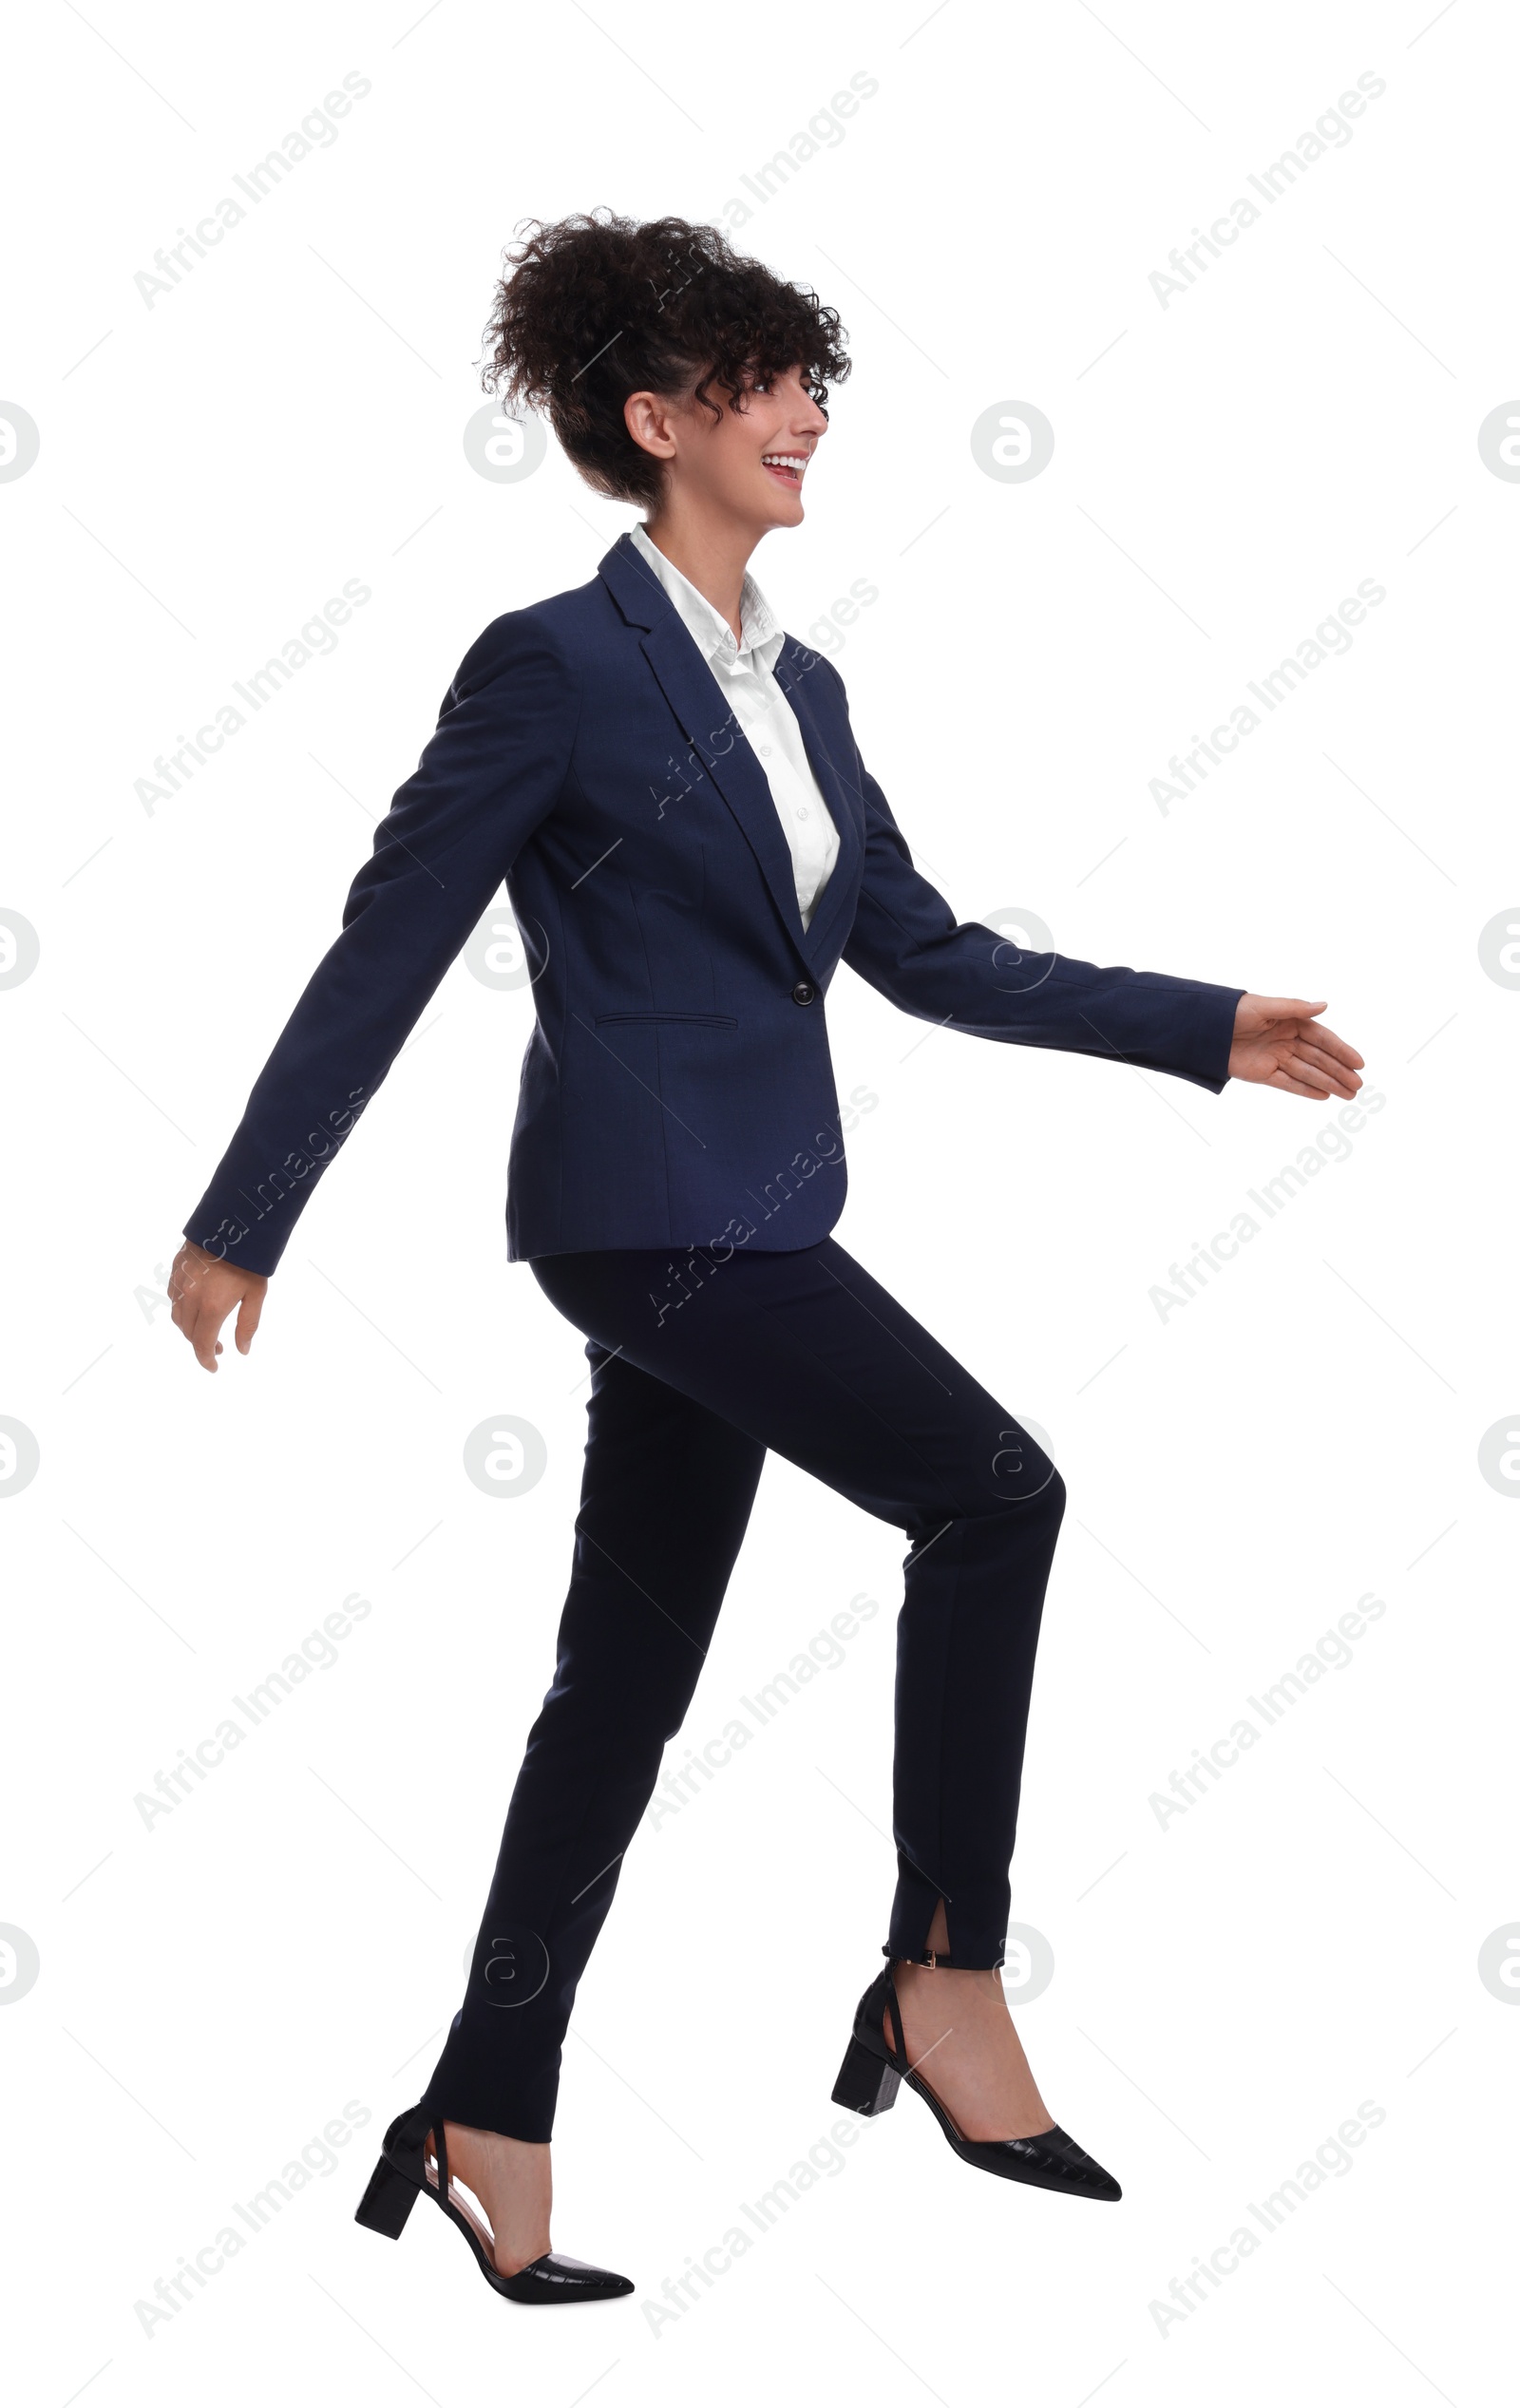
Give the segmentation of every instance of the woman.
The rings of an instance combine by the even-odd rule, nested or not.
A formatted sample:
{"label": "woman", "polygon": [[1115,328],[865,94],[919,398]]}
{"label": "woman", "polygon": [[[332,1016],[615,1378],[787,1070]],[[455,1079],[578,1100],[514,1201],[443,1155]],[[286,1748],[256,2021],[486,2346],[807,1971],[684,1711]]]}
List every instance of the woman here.
{"label": "woman", "polygon": [[486,381],[546,413],[573,465],[597,491],[643,506],[586,585],[495,619],[466,654],[416,773],[402,786],[349,895],[340,935],[294,1009],[174,1263],[174,1319],[213,1372],[229,1313],[245,1354],[294,1219],[504,879],[534,968],[537,1017],[524,1060],[509,1166],[507,1246],[584,1337],[593,1369],[582,1496],[554,1679],[528,1739],[461,2007],[422,2099],[390,2128],[359,2220],[394,2236],[417,2195],[431,2195],[467,2237],[485,2278],[509,2298],[559,2304],[628,2292],[628,2280],[551,2253],[549,2146],[564,2028],[669,1738],[683,1721],[770,1447],[909,1536],[897,1668],[894,1809],[897,1875],[881,1970],[859,2002],[834,2099],[864,2115],[883,2112],[907,2079],[962,2159],[1000,2176],[1111,2200],[1120,2187],[1053,2121],[1008,2016],[1000,1977],[1023,1745],[1041,1603],[1065,1496],[1059,1472],[1011,1415],[831,1238],[846,1185],[825,999],[841,958],[911,1014],[986,1038],[1089,1053],[1220,1090],[1233,1076],[1318,1100],[1355,1095],[1362,1058],[1316,1021],[1324,1005],[1018,950],[955,914],[915,867],[884,793],[861,763],[838,671],[779,630],[746,565],[763,535],[800,522],[832,383],[848,373],[837,313],[682,219],[639,225],[600,213],[530,230],[498,289]]}

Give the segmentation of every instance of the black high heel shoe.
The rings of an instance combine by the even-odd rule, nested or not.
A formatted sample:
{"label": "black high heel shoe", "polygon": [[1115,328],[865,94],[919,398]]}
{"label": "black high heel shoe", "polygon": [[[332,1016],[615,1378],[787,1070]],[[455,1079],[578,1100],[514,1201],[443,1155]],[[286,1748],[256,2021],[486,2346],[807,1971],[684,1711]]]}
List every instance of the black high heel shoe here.
{"label": "black high heel shoe", "polygon": [[[445,2123],[421,2102],[396,2118],[385,2133],[381,2154],[356,2213],[356,2222],[391,2239],[399,2238],[417,2196],[431,2197],[467,2239],[484,2277],[499,2294],[517,2303],[553,2304],[611,2299],[634,2292],[631,2279],[555,2252],[547,2252],[508,2277],[497,2271],[477,2220],[450,2196]],[[435,2145],[429,2156],[426,2144],[430,2132]],[[436,2169],[436,2182],[428,2170],[431,2159]]]}
{"label": "black high heel shoe", "polygon": [[[902,2080],[927,2103],[953,2151],[970,2165],[1006,2178],[1090,2198],[1116,2201],[1123,2195],[1118,2182],[1057,2125],[1029,2137],[988,2142],[966,2139],[932,2088],[908,2061],[890,1960],[864,1994],[856,2013],[850,2043],[831,2095],[834,2102],[862,2115],[874,2116],[892,2107]],[[950,1959],[930,1954],[922,1962],[949,1966]],[[894,2047],[884,2031],[884,2013],[890,2015]]]}

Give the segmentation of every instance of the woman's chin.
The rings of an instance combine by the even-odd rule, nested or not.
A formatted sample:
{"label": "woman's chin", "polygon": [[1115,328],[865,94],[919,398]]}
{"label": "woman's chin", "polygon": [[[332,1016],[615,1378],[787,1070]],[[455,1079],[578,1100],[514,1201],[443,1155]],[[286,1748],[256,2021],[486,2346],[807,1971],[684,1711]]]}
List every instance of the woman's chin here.
{"label": "woman's chin", "polygon": [[794,490],[778,489],[771,501],[768,522],[773,526],[791,526],[801,523],[805,515],[801,488]]}

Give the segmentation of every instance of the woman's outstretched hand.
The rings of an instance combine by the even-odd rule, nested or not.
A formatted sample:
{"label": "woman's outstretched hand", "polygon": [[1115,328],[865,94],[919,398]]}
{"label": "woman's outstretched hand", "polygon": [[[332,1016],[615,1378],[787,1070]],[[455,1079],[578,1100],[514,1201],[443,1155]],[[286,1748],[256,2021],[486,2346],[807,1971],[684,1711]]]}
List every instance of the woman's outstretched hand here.
{"label": "woman's outstretched hand", "polygon": [[1363,1057],[1317,1019],[1326,1003],[1248,994],[1242,996],[1237,1007],[1228,1068],[1229,1077],[1268,1085],[1319,1102],[1333,1097],[1350,1100],[1360,1090]]}
{"label": "woman's outstretched hand", "polygon": [[187,1241],[174,1259],[166,1290],[173,1306],[172,1320],[191,1343],[200,1366],[215,1374],[222,1348],[218,1334],[230,1311],[238,1308],[234,1340],[239,1352],[247,1355],[259,1321],[269,1278],[226,1263]]}

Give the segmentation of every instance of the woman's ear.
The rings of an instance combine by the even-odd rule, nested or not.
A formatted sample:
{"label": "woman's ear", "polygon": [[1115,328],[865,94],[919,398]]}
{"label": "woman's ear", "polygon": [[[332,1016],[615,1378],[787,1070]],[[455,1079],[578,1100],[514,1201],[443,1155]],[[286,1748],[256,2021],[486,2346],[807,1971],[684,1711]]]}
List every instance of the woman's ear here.
{"label": "woman's ear", "polygon": [[625,425],[631,437],[641,448],[661,459],[674,458],[675,445],[670,427],[671,406],[665,398],[646,389],[628,395],[623,409]]}

